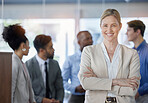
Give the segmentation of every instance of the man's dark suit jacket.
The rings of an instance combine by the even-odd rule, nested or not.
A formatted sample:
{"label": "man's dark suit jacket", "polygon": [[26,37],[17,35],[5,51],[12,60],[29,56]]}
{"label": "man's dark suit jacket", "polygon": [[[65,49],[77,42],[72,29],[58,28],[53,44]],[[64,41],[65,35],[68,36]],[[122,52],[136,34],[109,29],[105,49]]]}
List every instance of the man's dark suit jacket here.
{"label": "man's dark suit jacket", "polygon": [[[49,76],[49,86],[51,94],[51,97],[57,100],[60,100],[60,103],[64,102],[63,101],[64,95],[63,80],[61,74],[61,70],[59,66],[58,62],[52,59],[50,59],[49,62],[48,74]],[[29,72],[32,83],[32,87],[34,91],[35,97],[37,103],[41,103],[43,98],[46,96],[46,88],[43,81],[41,70],[40,70],[38,61],[36,60],[36,56],[34,56],[34,57],[27,61],[26,64],[27,67]]]}

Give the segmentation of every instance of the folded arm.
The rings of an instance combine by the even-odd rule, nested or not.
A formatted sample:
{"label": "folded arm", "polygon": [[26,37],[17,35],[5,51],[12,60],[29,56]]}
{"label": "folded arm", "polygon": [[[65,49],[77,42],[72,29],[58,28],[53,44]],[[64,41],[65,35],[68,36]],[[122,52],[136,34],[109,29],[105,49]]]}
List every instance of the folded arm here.
{"label": "folded arm", "polygon": [[[128,78],[121,78],[110,80],[112,79],[106,78],[98,78],[97,76],[90,67],[90,60],[89,53],[85,48],[85,50],[82,56],[82,62],[81,60],[82,64],[84,61],[85,65],[81,65],[81,69],[79,73],[79,78],[84,89],[85,88],[87,90],[105,90],[109,91],[114,94],[117,95],[125,95],[134,96],[136,93],[137,89],[139,85],[140,76],[139,69],[140,67],[138,55],[137,53],[133,54],[133,56],[131,60],[130,67],[129,66],[130,72]],[[84,58],[86,59],[83,59],[83,57],[84,55],[85,56]],[[130,92],[127,92],[128,91]]]}

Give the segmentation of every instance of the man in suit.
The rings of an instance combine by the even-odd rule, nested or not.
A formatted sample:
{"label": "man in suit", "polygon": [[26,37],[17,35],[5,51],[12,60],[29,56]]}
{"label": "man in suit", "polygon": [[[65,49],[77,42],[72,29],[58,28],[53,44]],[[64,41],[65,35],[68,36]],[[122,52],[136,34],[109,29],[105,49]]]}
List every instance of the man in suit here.
{"label": "man in suit", "polygon": [[48,59],[53,55],[54,51],[54,50],[51,37],[50,36],[42,35],[37,35],[35,39],[33,43],[34,43],[34,47],[35,47],[37,51],[37,55],[32,58],[26,62],[26,65],[28,69],[32,81],[32,85],[37,103],[62,103],[63,101],[64,94],[63,81],[61,74],[61,70],[59,66],[58,62],[52,59]]}

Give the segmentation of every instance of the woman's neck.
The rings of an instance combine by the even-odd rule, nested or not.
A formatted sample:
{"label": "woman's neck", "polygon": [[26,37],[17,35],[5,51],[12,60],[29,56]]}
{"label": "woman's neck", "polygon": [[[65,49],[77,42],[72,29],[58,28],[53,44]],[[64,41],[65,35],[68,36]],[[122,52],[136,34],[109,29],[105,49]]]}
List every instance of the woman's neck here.
{"label": "woman's neck", "polygon": [[110,41],[103,41],[104,44],[107,50],[107,51],[112,52],[114,52],[118,44],[118,41],[108,42]]}
{"label": "woman's neck", "polygon": [[105,46],[109,57],[111,62],[112,62],[113,56],[116,48],[118,44],[118,41],[112,42],[105,41],[103,42]]}
{"label": "woman's neck", "polygon": [[22,60],[23,54],[18,50],[16,50],[14,51],[17,56]]}

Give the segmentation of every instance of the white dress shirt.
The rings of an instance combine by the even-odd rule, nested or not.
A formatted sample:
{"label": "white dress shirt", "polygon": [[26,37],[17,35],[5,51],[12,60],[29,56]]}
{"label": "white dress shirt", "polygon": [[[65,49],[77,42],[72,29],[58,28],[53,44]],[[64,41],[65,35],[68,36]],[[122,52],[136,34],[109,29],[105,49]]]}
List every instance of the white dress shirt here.
{"label": "white dress shirt", "polygon": [[[109,79],[113,79],[116,78],[118,70],[119,60],[119,54],[120,48],[120,44],[118,44],[115,50],[112,60],[112,63],[109,57],[105,46],[103,42],[102,41],[101,45],[105,58],[106,63],[108,68],[108,73]],[[108,96],[112,97],[116,97],[117,96],[113,94],[108,92]]]}
{"label": "white dress shirt", "polygon": [[46,61],[41,58],[37,55],[36,54],[36,58],[39,64],[39,67],[41,71],[44,83],[44,84],[46,88],[46,79],[45,66],[45,62],[47,62],[47,68],[49,68],[49,59],[46,60]]}

